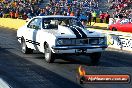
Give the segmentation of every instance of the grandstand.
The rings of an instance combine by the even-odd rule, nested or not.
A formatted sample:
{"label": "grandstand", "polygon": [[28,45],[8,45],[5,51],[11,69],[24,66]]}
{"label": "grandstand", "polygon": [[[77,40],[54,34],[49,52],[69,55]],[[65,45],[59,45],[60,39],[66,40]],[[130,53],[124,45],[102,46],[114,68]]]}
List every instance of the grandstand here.
{"label": "grandstand", "polygon": [[[112,13],[116,11],[114,9],[110,9],[110,6],[112,6],[112,3],[108,3],[108,1],[106,0],[96,0],[99,1],[98,4],[98,9],[96,10],[99,15],[100,10],[101,11],[106,12],[108,11],[111,15],[112,17]],[[50,1],[44,0],[43,1],[40,5],[40,8],[44,8],[47,4],[49,4]],[[129,9],[132,7],[132,4],[127,4],[129,5],[125,8],[124,9],[124,10]],[[79,2],[83,1],[84,3],[85,0],[76,0]],[[64,1],[65,0],[63,0],[63,1]],[[87,0],[88,1],[90,0]],[[92,9],[91,8],[91,10],[92,10]]]}

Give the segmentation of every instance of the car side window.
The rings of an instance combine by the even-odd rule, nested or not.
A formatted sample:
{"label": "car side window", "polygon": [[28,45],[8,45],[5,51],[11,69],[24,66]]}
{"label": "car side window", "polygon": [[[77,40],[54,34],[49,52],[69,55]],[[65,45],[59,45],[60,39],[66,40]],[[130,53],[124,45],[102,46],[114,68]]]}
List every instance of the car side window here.
{"label": "car side window", "polygon": [[41,25],[42,21],[40,18],[36,20],[36,25],[37,29],[41,29]]}
{"label": "car side window", "polygon": [[31,20],[31,22],[28,22],[30,23],[26,26],[29,28],[39,30],[37,29],[41,29],[41,21],[42,23],[41,18],[33,18],[35,19]]}
{"label": "car side window", "polygon": [[129,19],[125,19],[120,22],[121,24],[125,24],[129,23]]}
{"label": "car side window", "polygon": [[43,21],[42,25],[43,29],[57,29],[58,28],[57,21],[58,20],[47,19],[43,19]]}
{"label": "car side window", "polygon": [[34,21],[35,22],[34,20],[36,19],[32,19],[27,26],[29,28],[33,28],[33,25],[35,25]]}

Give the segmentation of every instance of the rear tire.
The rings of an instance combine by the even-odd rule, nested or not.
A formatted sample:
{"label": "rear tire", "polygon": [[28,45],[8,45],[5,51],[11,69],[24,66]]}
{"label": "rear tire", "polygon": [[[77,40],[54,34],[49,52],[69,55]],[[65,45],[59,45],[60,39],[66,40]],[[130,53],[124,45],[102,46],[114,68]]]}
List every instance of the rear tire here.
{"label": "rear tire", "polygon": [[33,53],[33,49],[28,48],[27,46],[24,38],[22,38],[21,41],[21,51],[25,54],[32,54]]}
{"label": "rear tire", "polygon": [[93,65],[97,65],[99,62],[100,57],[101,59],[101,52],[98,52],[90,54],[91,62]]}
{"label": "rear tire", "polygon": [[47,43],[44,45],[44,48],[45,52],[44,53],[45,57],[45,61],[49,63],[53,63],[55,59],[55,55],[52,51]]}
{"label": "rear tire", "polygon": [[116,28],[112,28],[112,31],[117,31],[117,29]]}

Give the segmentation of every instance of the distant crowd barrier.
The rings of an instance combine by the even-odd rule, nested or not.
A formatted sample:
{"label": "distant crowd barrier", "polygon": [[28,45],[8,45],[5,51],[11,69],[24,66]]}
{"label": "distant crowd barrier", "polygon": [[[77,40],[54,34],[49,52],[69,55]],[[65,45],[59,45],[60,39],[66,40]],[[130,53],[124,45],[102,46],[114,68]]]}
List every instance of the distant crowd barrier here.
{"label": "distant crowd barrier", "polygon": [[115,31],[104,30],[90,29],[89,27],[89,30],[99,32],[105,34],[107,37],[107,42],[109,47],[121,50],[132,51],[132,33],[121,32]]}
{"label": "distant crowd barrier", "polygon": [[17,29],[26,23],[26,21],[21,19],[17,19],[7,18],[0,18],[0,26],[8,28],[15,29],[16,30]]}

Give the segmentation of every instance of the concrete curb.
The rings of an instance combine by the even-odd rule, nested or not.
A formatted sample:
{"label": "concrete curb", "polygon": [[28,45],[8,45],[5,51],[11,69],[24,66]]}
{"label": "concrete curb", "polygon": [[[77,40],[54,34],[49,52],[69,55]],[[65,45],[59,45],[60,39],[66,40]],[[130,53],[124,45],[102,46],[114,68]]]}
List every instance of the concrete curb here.
{"label": "concrete curb", "polygon": [[0,18],[0,26],[12,29],[17,29],[26,23],[26,21],[21,19],[17,19],[5,18]]}

